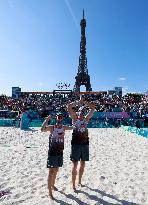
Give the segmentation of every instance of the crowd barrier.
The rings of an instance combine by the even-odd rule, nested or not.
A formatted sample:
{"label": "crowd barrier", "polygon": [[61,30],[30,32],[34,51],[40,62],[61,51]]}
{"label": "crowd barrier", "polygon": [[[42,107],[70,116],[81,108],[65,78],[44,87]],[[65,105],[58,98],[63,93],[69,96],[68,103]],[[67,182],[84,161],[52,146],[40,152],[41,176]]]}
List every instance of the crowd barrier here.
{"label": "crowd barrier", "polygon": [[[44,120],[42,119],[34,119],[29,122],[30,123],[25,123],[25,126],[24,124],[21,126],[18,120],[12,119],[0,119],[0,126],[7,127],[15,126],[16,127],[21,127],[22,129],[26,129],[30,127],[41,127],[42,124]],[[91,121],[88,125],[87,127],[90,128],[103,128],[116,127],[111,124],[105,122],[99,121],[96,122],[95,120],[91,120]],[[64,126],[65,125],[71,126],[72,124],[72,123],[71,119],[65,119],[63,122]],[[56,119],[55,121],[54,119],[50,121],[50,125],[54,125],[56,123]]]}
{"label": "crowd barrier", "polygon": [[[137,135],[142,136],[148,138],[148,128],[140,128],[140,129],[136,127],[132,126],[124,126],[121,124],[117,126],[114,125],[116,124],[110,124],[104,121],[98,121],[91,119],[91,120],[87,127],[90,128],[111,128],[120,127],[126,131],[137,134]],[[0,126],[12,126],[19,127],[20,125],[19,121],[14,119],[0,119]],[[42,119],[35,119],[30,122],[29,123],[27,127],[22,127],[22,129],[26,129],[30,127],[41,127],[42,124],[44,120]],[[65,125],[71,125],[71,119],[65,119],[63,123]],[[51,120],[50,124],[53,125],[57,122],[56,121],[54,118],[53,120]]]}
{"label": "crowd barrier", "polygon": [[[89,122],[88,127],[89,128],[114,127],[119,127],[122,125],[131,126],[131,127],[136,125],[136,119],[131,119],[127,112],[95,112]],[[43,123],[44,119],[37,118],[33,118],[33,119],[28,117],[29,115],[28,116],[25,112],[22,116],[21,121],[18,118],[14,119],[3,119],[5,118],[0,119],[0,126],[10,126],[21,127],[21,129],[26,129],[30,127],[41,127],[42,123]],[[63,124],[66,125],[71,125],[72,123],[72,121],[70,117],[69,119],[68,113],[64,113],[64,119]],[[54,118],[50,120],[50,124],[53,125],[56,123],[56,119]],[[144,121],[140,120],[142,121],[139,120],[139,127],[144,127]]]}
{"label": "crowd barrier", "polygon": [[5,126],[3,127],[9,126],[13,126],[18,127],[19,125],[19,121],[15,119],[10,119],[6,118],[8,119],[0,119],[0,126]]}

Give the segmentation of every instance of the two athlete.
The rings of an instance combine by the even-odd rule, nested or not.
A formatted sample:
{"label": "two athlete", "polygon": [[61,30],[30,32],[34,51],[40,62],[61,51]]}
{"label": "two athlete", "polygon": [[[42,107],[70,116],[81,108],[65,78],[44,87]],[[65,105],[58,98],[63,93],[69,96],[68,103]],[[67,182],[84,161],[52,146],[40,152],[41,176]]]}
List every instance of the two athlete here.
{"label": "two athlete", "polygon": [[[86,102],[82,100],[68,104],[68,106],[67,106],[69,114],[72,119],[72,126],[64,126],[62,123],[63,119],[64,119],[62,114],[57,114],[57,121],[56,125],[48,125],[48,123],[52,116],[48,116],[44,122],[40,130],[44,132],[48,131],[50,132],[49,141],[49,146],[47,164],[47,168],[49,168],[48,180],[49,198],[54,199],[52,192],[54,190],[58,190],[55,186],[55,182],[57,174],[60,166],[61,168],[63,164],[63,160],[64,140],[65,130],[69,130],[73,129],[72,135],[71,146],[71,151],[70,158],[73,164],[72,171],[72,182],[73,190],[76,191],[75,180],[76,182],[77,170],[78,162],[80,161],[79,175],[78,180],[78,184],[82,186],[81,181],[83,173],[84,173],[85,161],[89,161],[89,141],[87,125],[89,120],[92,116],[95,110],[95,108],[94,104]],[[90,108],[89,114],[85,115],[84,110],[80,108],[84,104]],[[73,108],[76,104],[80,107],[79,112],[75,112],[74,113]]]}

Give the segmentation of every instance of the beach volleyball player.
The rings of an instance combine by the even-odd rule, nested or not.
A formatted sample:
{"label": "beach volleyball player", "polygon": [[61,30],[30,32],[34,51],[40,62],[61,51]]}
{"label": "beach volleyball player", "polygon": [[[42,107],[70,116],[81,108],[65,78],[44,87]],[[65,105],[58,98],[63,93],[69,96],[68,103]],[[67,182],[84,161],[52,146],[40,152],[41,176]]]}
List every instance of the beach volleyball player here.
{"label": "beach volleyball player", "polygon": [[[95,110],[95,105],[92,103],[85,102],[82,98],[80,101],[78,101],[68,104],[68,110],[69,114],[72,119],[73,128],[71,144],[71,153],[70,158],[73,164],[72,171],[72,180],[73,190],[76,191],[75,183],[77,174],[77,169],[78,161],[80,161],[79,175],[78,178],[78,185],[82,186],[81,181],[83,173],[84,173],[85,161],[89,161],[89,141],[87,125],[90,118],[92,117]],[[82,108],[82,104],[83,105],[89,106],[90,110],[86,116],[85,117],[84,108],[83,110],[84,106]],[[77,112],[73,111],[73,107],[76,105],[81,106],[79,109],[79,112],[75,113]]]}
{"label": "beach volleyball player", "polygon": [[57,190],[57,188],[55,186],[55,182],[58,170],[59,170],[59,167],[62,167],[63,163],[63,156],[64,144],[64,140],[65,130],[69,130],[73,127],[65,126],[62,124],[64,118],[62,114],[60,112],[56,117],[57,121],[55,125],[48,125],[49,121],[51,118],[51,116],[48,116],[44,122],[41,128],[41,131],[46,132],[50,131],[49,140],[49,146],[47,164],[47,168],[49,168],[48,181],[49,198],[54,199],[52,192]]}

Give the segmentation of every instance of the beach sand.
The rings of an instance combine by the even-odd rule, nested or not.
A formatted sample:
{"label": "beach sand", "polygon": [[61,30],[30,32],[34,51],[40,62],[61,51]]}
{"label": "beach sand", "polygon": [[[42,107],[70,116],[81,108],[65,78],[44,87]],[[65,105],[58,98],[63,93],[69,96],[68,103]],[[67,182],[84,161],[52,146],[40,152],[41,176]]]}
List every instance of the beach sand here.
{"label": "beach sand", "polygon": [[0,127],[0,204],[3,205],[44,205],[61,204],[66,205],[70,204],[99,205],[121,205],[148,205],[148,139],[138,135],[124,131],[122,128],[113,128],[89,129],[90,145],[90,161],[86,163],[85,174],[84,172],[83,181],[84,187],[78,187],[78,192],[74,194],[71,188],[71,162],[69,158],[70,154],[70,143],[72,131],[66,131],[64,155],[64,163],[58,174],[56,185],[59,190],[54,192],[55,201],[51,201],[48,197],[47,183],[48,169],[46,168],[48,147],[48,133],[43,133],[37,128],[33,128],[28,131],[22,131],[17,128],[8,128]]}

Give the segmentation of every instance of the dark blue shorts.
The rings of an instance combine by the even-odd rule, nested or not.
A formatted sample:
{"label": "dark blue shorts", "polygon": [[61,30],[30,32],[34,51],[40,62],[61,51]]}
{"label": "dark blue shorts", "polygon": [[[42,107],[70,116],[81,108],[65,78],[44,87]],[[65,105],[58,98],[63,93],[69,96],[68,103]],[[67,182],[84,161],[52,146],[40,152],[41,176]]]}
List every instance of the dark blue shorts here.
{"label": "dark blue shorts", "polygon": [[62,167],[63,163],[63,155],[59,155],[61,156],[48,156],[47,163],[47,168],[55,168]]}
{"label": "dark blue shorts", "polygon": [[85,161],[89,161],[89,145],[71,145],[71,152],[70,157],[71,161],[81,161],[79,160]]}

